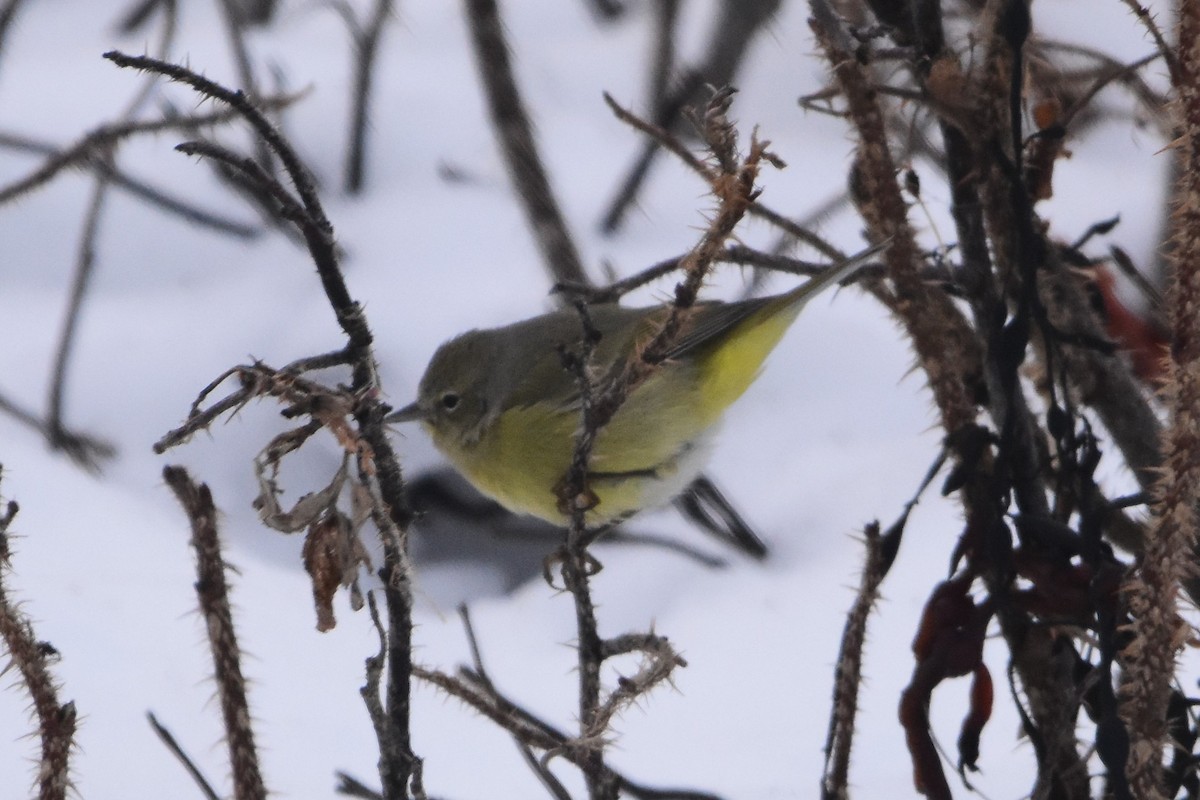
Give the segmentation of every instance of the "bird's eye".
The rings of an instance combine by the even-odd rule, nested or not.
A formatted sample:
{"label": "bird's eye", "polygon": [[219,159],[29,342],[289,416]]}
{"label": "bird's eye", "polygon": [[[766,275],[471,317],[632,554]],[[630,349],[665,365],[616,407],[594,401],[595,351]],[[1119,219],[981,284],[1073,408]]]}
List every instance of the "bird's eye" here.
{"label": "bird's eye", "polygon": [[444,409],[448,411],[452,411],[456,409],[460,403],[460,395],[454,392],[446,392],[441,396],[440,401]]}

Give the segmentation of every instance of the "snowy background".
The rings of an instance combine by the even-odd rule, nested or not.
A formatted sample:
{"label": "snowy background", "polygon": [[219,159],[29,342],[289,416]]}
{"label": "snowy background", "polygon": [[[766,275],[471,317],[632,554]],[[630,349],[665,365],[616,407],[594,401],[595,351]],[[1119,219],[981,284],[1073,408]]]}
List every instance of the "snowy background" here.
{"label": "snowy background", "polygon": [[[81,797],[197,797],[196,789],[144,720],[152,709],[219,786],[227,775],[206,645],[197,614],[186,520],[160,478],[164,463],[182,463],[214,489],[232,564],[237,618],[268,787],[280,798],[331,797],[337,768],[374,782],[376,742],[358,695],[364,658],[377,648],[370,622],[339,597],[337,630],[317,634],[299,541],[261,528],[252,510],[254,453],[281,427],[276,405],[259,404],[163,458],[150,445],[182,420],[197,391],[225,368],[254,356],[276,366],[343,342],[305,252],[277,233],[246,244],[199,230],[116,191],[104,211],[94,279],[68,384],[67,424],[114,441],[120,454],[98,474],[83,472],[14,420],[0,415],[1,493],[20,502],[10,590],[62,657],[54,670],[81,715],[74,775]],[[892,522],[939,450],[939,427],[897,328],[871,299],[849,289],[814,301],[774,355],[765,374],[729,415],[709,472],[774,549],[765,565],[725,552],[668,510],[639,518],[638,529],[677,538],[730,560],[727,569],[709,569],[669,551],[600,545],[596,589],[602,634],[656,628],[689,660],[674,682],[622,717],[610,759],[631,778],[654,785],[689,786],[737,798],[811,798],[819,783],[835,654],[863,552],[856,535],[871,519]],[[377,336],[384,384],[394,404],[407,402],[436,344],[463,330],[513,321],[549,309],[548,284],[493,144],[459,3],[401,0],[380,54],[366,195],[350,200],[337,191],[345,142],[351,60],[344,25],[321,3],[284,2],[281,21],[249,42],[256,65],[311,93],[286,114],[287,131],[321,180],[350,284]],[[593,275],[604,262],[623,275],[689,248],[711,203],[700,180],[661,158],[623,232],[605,239],[596,222],[642,142],[605,109],[601,91],[640,108],[651,43],[647,3],[617,25],[598,25],[582,2],[520,0],[502,7],[521,84],[555,188]],[[508,594],[493,571],[479,563],[419,567],[416,659],[449,670],[469,658],[455,603],[469,601],[488,669],[502,691],[565,729],[573,726],[576,685],[572,602],[535,577]],[[145,80],[99,58],[111,47],[141,54],[158,36],[121,37],[112,31],[126,2],[60,0],[27,5],[0,56],[0,128],[64,144],[120,113]],[[0,210],[0,392],[27,407],[41,408],[93,178],[75,171]],[[843,191],[852,143],[841,121],[801,111],[795,99],[820,87],[824,74],[801,2],[793,1],[756,41],[740,78],[734,116],[769,140],[789,167],[763,175],[764,202],[798,216]],[[957,507],[931,493],[916,510],[870,629],[852,780],[861,798],[911,796],[911,768],[894,709],[912,668],[909,644],[928,588],[943,575],[960,523]],[[1096,220],[1123,215],[1111,239],[1146,264],[1154,251],[1165,157],[1153,131],[1119,120],[1068,143],[1074,155],[1057,167],[1055,199],[1039,207],[1063,239],[1073,239]],[[418,684],[411,727],[430,793],[447,798],[525,798],[544,793],[503,732],[454,701]],[[1042,32],[1135,59],[1151,51],[1121,3],[1059,0],[1034,5]],[[164,134],[122,146],[118,162],[132,173],[253,223],[200,163],[172,151],[181,136]],[[990,798],[1019,798],[1029,789],[1034,758],[998,682],[997,715],[985,731],[977,786]],[[238,82],[215,4],[186,3],[172,57],[230,86]],[[27,698],[11,688],[0,693],[0,797],[20,797],[33,779]],[[310,446],[284,479],[295,497],[337,466],[338,452],[327,442]],[[960,680],[934,694],[935,731],[952,749],[967,688]],[[698,61],[716,3],[685,3],[680,56]],[[929,173],[922,185],[933,222],[923,223],[926,245],[951,236],[945,185]],[[410,476],[439,461],[418,429],[402,429],[394,438]],[[858,222],[844,212],[825,221],[821,232],[846,251],[861,247]],[[0,149],[0,184],[28,174],[40,160]],[[712,296],[735,295],[746,277],[730,268],[712,283]],[[739,233],[748,243],[768,246],[774,232],[750,222]],[[161,90],[184,111],[198,105],[186,89]],[[993,675],[1005,674],[1002,647],[988,649]],[[673,283],[662,281],[636,300],[663,298]],[[1109,89],[1100,102],[1123,109],[1124,95]],[[439,177],[446,165],[467,176],[459,183]],[[1115,465],[1108,465],[1112,485],[1131,483]]]}

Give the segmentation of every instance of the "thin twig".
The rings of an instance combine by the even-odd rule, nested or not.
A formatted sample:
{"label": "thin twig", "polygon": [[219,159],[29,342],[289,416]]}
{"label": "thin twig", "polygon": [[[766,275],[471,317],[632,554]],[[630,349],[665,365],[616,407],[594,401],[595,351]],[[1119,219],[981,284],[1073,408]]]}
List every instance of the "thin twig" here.
{"label": "thin twig", "polygon": [[[696,155],[675,135],[663,127],[642,119],[631,111],[621,106],[606,92],[603,97],[617,118],[655,140],[711,185],[715,175],[709,165]],[[746,213],[774,224],[801,242],[810,246],[831,259],[840,261],[845,259],[845,254],[830,245],[822,238],[788,220],[785,216],[763,205],[755,198],[751,198]]]}
{"label": "thin twig", "polygon": [[[549,769],[533,752],[530,746],[517,735],[511,734],[514,742],[527,765],[555,800],[571,800],[570,793]],[[458,607],[458,611],[470,649],[476,679],[484,689],[495,693],[495,687],[487,673],[467,605],[463,604]]]}
{"label": "thin twig", "polygon": [[7,414],[22,424],[36,431],[48,441],[57,440],[57,448],[68,455],[74,462],[90,471],[97,471],[102,462],[111,458],[117,453],[116,447],[110,442],[81,432],[61,428],[53,432],[47,421],[3,395],[0,395],[0,413]]}
{"label": "thin twig", "polygon": [[569,469],[560,488],[561,507],[571,520],[561,558],[563,584],[573,597],[576,613],[580,740],[584,752],[581,766],[591,799],[615,798],[618,790],[604,764],[603,733],[615,709],[639,695],[642,690],[665,678],[675,661],[669,655],[657,663],[666,673],[651,665],[644,681],[632,681],[630,696],[616,690],[607,702],[601,702],[600,668],[606,657],[606,644],[599,634],[589,580],[599,566],[586,550],[594,535],[587,530],[587,513],[597,502],[588,485],[588,466],[597,435],[610,422],[631,392],[648,379],[666,358],[693,309],[705,276],[752,201],[761,161],[774,162],[765,145],[753,139],[745,160],[736,152],[736,130],[727,117],[734,92],[728,89],[715,92],[700,123],[716,166],[711,169],[711,189],[719,206],[697,246],[683,259],[684,280],[676,286],[674,302],[658,330],[623,363],[614,364],[598,384],[589,376],[591,356],[599,338],[583,303],[576,303],[584,333],[581,353],[564,353],[565,366],[575,375],[579,387],[582,424]]}
{"label": "thin twig", "polygon": [[96,241],[109,183],[102,171],[95,179],[81,237],[74,274],[52,370],[52,380],[48,398],[47,425],[51,445],[59,449],[66,440],[64,436],[64,395],[70,357],[74,346],[81,311],[95,263],[96,253]]}
{"label": "thin twig", "polygon": [[[570,737],[550,724],[538,718],[498,692],[495,687],[485,683],[473,670],[462,669],[456,676],[414,665],[414,676],[458,699],[528,745],[566,759],[582,768],[586,753],[577,740]],[[634,782],[605,764],[606,780],[628,795],[638,800],[721,800],[718,796],[708,793],[682,789],[650,787]]]}
{"label": "thin twig", "polygon": [[152,712],[147,712],[147,718],[153,730],[166,747],[180,762],[196,784],[198,788],[207,800],[220,800],[220,796],[215,790],[196,764],[184,750],[172,733],[160,722]]}
{"label": "thin twig", "polygon": [[344,183],[345,192],[352,195],[360,194],[364,186],[369,115],[372,90],[375,74],[375,65],[385,23],[393,14],[393,0],[376,0],[370,19],[365,27],[351,26],[355,57],[355,73],[350,126],[350,142],[347,152]]}
{"label": "thin twig", "polygon": [[1125,3],[1144,26],[1154,42],[1157,49],[1166,63],[1174,86],[1179,87],[1184,79],[1184,74],[1181,63],[1174,50],[1168,43],[1150,11],[1137,0],[1122,0]]}
{"label": "thin twig", "polygon": [[[242,91],[246,93],[252,102],[256,102],[259,96],[257,85],[245,35],[246,22],[236,0],[218,0],[235,64]],[[257,159],[261,167],[270,174],[274,172],[269,143],[260,138],[255,140],[254,146],[257,150]]]}
{"label": "thin twig", "polygon": [[[238,117],[238,111],[222,110],[205,114],[198,114],[175,118],[144,121],[131,121],[101,126],[88,133],[74,144],[64,149],[50,152],[43,164],[30,174],[0,189],[0,204],[6,203],[46,183],[63,170],[86,163],[98,152],[104,152],[116,143],[136,135],[149,134],[222,124]],[[268,107],[281,107],[296,101],[297,95],[273,97],[263,103]]]}

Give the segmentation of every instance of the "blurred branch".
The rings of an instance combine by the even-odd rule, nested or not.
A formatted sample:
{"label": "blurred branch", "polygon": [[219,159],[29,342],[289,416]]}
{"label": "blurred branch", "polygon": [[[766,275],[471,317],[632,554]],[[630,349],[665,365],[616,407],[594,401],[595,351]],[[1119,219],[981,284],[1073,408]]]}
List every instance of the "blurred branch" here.
{"label": "blurred branch", "polygon": [[65,431],[63,420],[64,391],[70,357],[74,344],[82,307],[95,263],[96,238],[109,184],[102,171],[96,176],[82,232],[74,275],[53,366],[47,416],[48,442],[56,449],[66,449],[75,442]]}
{"label": "blurred branch", "polygon": [[8,35],[11,30],[18,13],[24,4],[25,0],[4,0],[3,5],[0,5],[0,54],[3,54],[5,47],[8,41]]}
{"label": "blurred branch", "polygon": [[[665,92],[668,78],[663,67],[673,62],[671,34],[677,12],[673,0],[660,0],[664,5],[658,9],[656,21],[656,47],[651,69],[651,115],[657,127],[673,133],[678,131],[683,121],[682,112],[690,106],[699,106],[704,103],[703,88],[735,86],[737,74],[755,36],[779,10],[782,0],[722,0],[707,43],[702,65],[680,70],[679,83],[673,91]],[[627,174],[602,218],[601,229],[610,235],[618,230],[628,209],[634,204],[663,139],[652,138],[645,141],[642,151]]]}
{"label": "blurred branch", "polygon": [[[652,117],[654,127],[662,131],[664,136],[653,136],[643,140],[641,152],[621,183],[601,218],[600,229],[607,234],[613,234],[618,231],[628,210],[632,207],[655,159],[665,145],[669,130],[676,125],[687,104],[703,85],[703,78],[698,71],[684,71],[677,79],[675,87],[666,91],[654,104]],[[605,93],[606,102],[616,111],[614,101]]]}
{"label": "blurred branch", "polygon": [[[668,92],[676,67],[676,46],[675,42],[680,8],[680,0],[653,0],[654,30],[648,97],[648,107],[652,109],[653,119],[661,120],[668,97]],[[660,122],[663,126],[668,122]]]}
{"label": "blurred branch", "polygon": [[123,34],[130,34],[135,32],[143,26],[160,6],[175,6],[175,0],[137,0],[121,17],[117,25],[118,30]]}
{"label": "blurred branch", "polygon": [[345,191],[352,195],[360,194],[364,186],[365,174],[366,150],[370,104],[375,75],[375,66],[385,22],[393,15],[394,0],[375,0],[371,16],[366,25],[360,25],[348,4],[340,3],[334,6],[341,11],[349,29],[356,58],[355,62],[353,100],[351,114],[349,144],[346,160],[344,184]]}
{"label": "blurred branch", "polygon": [[542,255],[543,265],[554,280],[583,284],[588,282],[587,274],[554,195],[537,147],[532,127],[519,93],[503,28],[495,0],[465,0],[479,74],[484,87],[494,131],[498,138],[509,175],[516,189],[528,222]]}
{"label": "blurred branch", "polygon": [[[238,0],[218,0],[218,4],[222,11],[222,16],[241,87],[252,102],[257,102],[260,94],[255,77],[244,30],[248,21],[241,12],[238,6]],[[270,146],[262,138],[256,138],[257,159],[260,165],[271,175],[274,171]]]}
{"label": "blurred branch", "polygon": [[22,424],[34,430],[46,439],[48,444],[64,453],[78,465],[90,471],[98,470],[100,463],[116,455],[116,448],[112,443],[85,433],[70,430],[59,426],[56,430],[44,419],[15,403],[3,395],[0,395],[0,413],[8,414]]}
{"label": "blurred branch", "polygon": [[[557,800],[571,800],[570,794],[549,769],[548,765],[539,760],[528,743],[511,731],[509,731],[523,759],[551,796]],[[499,699],[499,694],[487,673],[483,660],[482,655],[467,606],[463,604],[458,607],[458,611],[468,643],[474,669],[473,678],[480,688]]]}
{"label": "blurred branch", "polygon": [[[603,97],[616,117],[654,140],[677,157],[710,185],[717,175],[712,168],[696,155],[676,136],[662,127],[644,120],[619,104],[606,92]],[[833,260],[845,260],[846,254],[832,246],[822,238],[794,224],[783,215],[763,205],[755,198],[750,198],[746,213],[764,220],[784,230],[797,240],[812,247]]]}
{"label": "blurred branch", "polygon": [[[48,157],[40,167],[27,176],[0,189],[0,204],[6,203],[46,183],[64,169],[87,164],[93,160],[96,153],[111,149],[114,145],[132,136],[181,130],[190,127],[203,127],[225,123],[237,118],[238,113],[230,110],[219,111],[176,118],[145,121],[128,121],[98,127],[67,148],[57,151],[48,151]],[[271,98],[265,104],[272,107],[283,107],[297,100],[297,95],[284,95]],[[12,144],[23,149],[33,149],[25,144]],[[29,142],[22,139],[8,139],[7,142]]]}
{"label": "blurred branch", "polygon": [[615,20],[624,14],[627,9],[623,0],[585,0],[595,14],[605,21]]}
{"label": "blurred branch", "polygon": [[339,794],[364,800],[384,800],[383,795],[379,792],[370,788],[354,777],[344,772],[338,771],[336,775],[338,782],[335,791]]}
{"label": "blurred branch", "polygon": [[[190,223],[241,239],[254,239],[262,234],[262,228],[233,219],[191,204],[188,200],[177,197],[125,173],[109,160],[96,157],[94,153],[89,152],[81,156],[75,166],[81,166],[103,174],[113,185],[146,202],[151,206],[169,214],[173,214]],[[15,134],[0,133],[0,147],[47,156],[51,160],[62,160],[63,153],[51,144]]]}

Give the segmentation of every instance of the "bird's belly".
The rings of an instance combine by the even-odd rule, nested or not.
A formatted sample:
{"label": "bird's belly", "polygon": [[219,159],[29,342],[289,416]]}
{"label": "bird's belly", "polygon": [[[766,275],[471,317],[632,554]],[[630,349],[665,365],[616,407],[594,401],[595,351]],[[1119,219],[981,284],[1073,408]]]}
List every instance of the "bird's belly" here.
{"label": "bird's belly", "polygon": [[[562,512],[558,492],[570,467],[576,441],[576,417],[561,414],[540,420],[518,419],[511,411],[470,449],[438,444],[457,469],[481,491],[512,511],[532,515],[561,526],[569,523],[569,517]],[[700,473],[712,450],[713,428],[670,438],[669,443],[659,439],[661,446],[642,453],[638,447],[614,447],[608,435],[615,432],[619,441],[628,442],[630,431],[622,425],[623,408],[608,430],[600,432],[591,459],[588,486],[598,503],[587,514],[588,526],[600,525],[626,518],[643,509],[664,505],[683,491]],[[539,413],[535,409],[515,413]]]}

